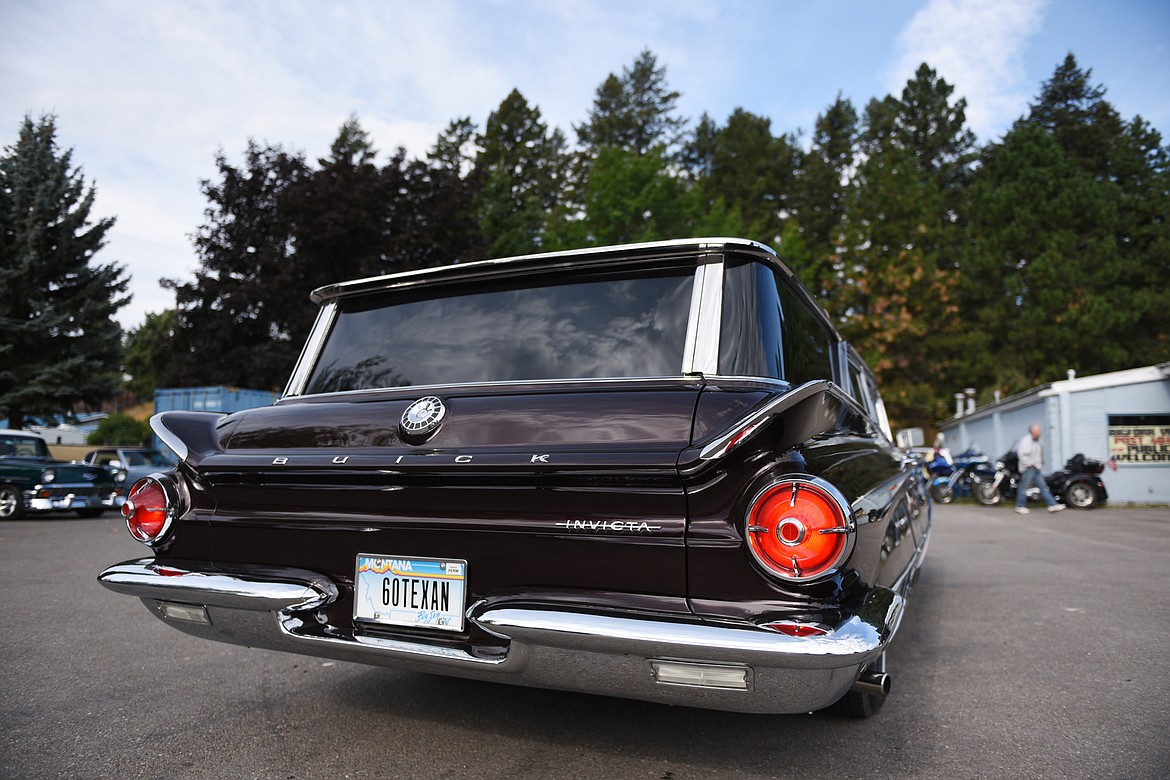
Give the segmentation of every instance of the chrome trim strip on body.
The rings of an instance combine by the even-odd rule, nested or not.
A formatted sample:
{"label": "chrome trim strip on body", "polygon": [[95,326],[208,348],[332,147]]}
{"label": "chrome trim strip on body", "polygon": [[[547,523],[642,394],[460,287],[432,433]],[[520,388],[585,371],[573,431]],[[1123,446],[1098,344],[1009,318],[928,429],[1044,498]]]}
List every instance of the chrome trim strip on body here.
{"label": "chrome trim strip on body", "polygon": [[481,388],[493,390],[515,387],[527,392],[532,388],[595,384],[605,386],[624,384],[638,385],[667,383],[684,386],[693,386],[701,382],[711,386],[721,383],[741,384],[746,383],[769,387],[784,392],[791,390],[793,385],[782,380],[764,377],[711,374],[704,373],[703,377],[673,375],[661,376],[581,378],[568,378],[529,380],[505,380],[481,382],[417,385],[404,388],[370,388],[295,396],[299,398],[312,399],[330,396],[346,399],[358,396],[396,394],[413,399],[420,394],[432,395]]}
{"label": "chrome trim strip on body", "polygon": [[801,385],[782,395],[772,399],[754,411],[741,418],[726,428],[724,432],[702,450],[699,458],[703,460],[712,460],[724,457],[733,444],[737,445],[751,438],[755,431],[762,423],[801,402],[826,392],[841,401],[864,417],[865,413],[855,400],[834,383],[828,380],[814,380]]}
{"label": "chrome trim strip on body", "polygon": [[150,428],[166,447],[173,451],[180,461],[187,461],[190,451],[185,442],[168,428],[163,421],[164,412],[153,415],[149,421]]}
{"label": "chrome trim strip on body", "polygon": [[685,335],[681,371],[683,375],[695,373],[694,364],[695,345],[699,337],[699,315],[702,305],[704,281],[706,277],[705,267],[700,266],[695,269],[688,315],[687,329]]}
{"label": "chrome trim strip on body", "polygon": [[915,575],[924,563],[925,558],[930,539],[931,531],[929,525],[925,535],[916,547],[914,557],[892,585],[892,589],[904,598],[908,595],[909,589],[914,585]]}

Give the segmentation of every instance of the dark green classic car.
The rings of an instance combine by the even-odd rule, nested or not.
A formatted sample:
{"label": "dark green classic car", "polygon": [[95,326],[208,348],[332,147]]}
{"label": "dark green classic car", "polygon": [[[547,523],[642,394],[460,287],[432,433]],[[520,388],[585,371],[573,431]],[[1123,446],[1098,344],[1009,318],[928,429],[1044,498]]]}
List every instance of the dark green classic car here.
{"label": "dark green classic car", "polygon": [[106,510],[114,508],[115,485],[112,473],[104,467],[58,461],[52,457],[44,440],[34,433],[0,428],[0,520],[19,519],[27,513],[74,511],[81,517],[96,517]]}

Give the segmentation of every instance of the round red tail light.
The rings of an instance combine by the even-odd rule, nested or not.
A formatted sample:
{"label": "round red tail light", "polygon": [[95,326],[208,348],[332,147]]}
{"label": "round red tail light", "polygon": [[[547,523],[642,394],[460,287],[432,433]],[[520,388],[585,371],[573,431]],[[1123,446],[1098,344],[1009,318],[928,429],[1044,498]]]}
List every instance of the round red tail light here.
{"label": "round red tail light", "polygon": [[853,526],[849,519],[848,503],[830,483],[811,477],[787,478],[762,490],[751,503],[747,519],[747,539],[749,548],[756,559],[770,574],[788,580],[808,580],[834,571],[848,554],[852,541]]}
{"label": "round red tail light", "polygon": [[146,544],[154,544],[164,537],[178,511],[178,493],[173,483],[164,476],[156,475],[139,480],[131,489],[121,509],[121,513],[126,520],[129,532],[137,540]]}

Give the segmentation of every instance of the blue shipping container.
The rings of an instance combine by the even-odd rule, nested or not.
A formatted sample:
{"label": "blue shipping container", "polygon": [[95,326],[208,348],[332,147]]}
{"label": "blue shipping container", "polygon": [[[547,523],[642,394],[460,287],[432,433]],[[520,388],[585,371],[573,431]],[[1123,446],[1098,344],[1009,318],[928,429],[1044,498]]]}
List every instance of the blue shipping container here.
{"label": "blue shipping container", "polygon": [[156,389],[154,399],[154,413],[168,411],[197,411],[231,413],[247,409],[272,405],[280,397],[277,393],[269,391],[220,386]]}
{"label": "blue shipping container", "polygon": [[[279,397],[278,393],[262,390],[233,388],[221,386],[156,389],[154,400],[154,414],[166,411],[194,411],[224,413],[232,413],[253,408],[272,405]],[[169,448],[165,447],[157,436],[152,436],[152,445],[155,450],[169,454]]]}

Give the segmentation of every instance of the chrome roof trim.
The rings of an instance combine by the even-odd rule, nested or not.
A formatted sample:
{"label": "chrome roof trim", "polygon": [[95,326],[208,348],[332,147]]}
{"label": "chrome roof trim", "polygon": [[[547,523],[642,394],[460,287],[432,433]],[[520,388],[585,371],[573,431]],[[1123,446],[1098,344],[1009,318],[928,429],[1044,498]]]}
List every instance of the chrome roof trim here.
{"label": "chrome roof trim", "polygon": [[775,263],[780,264],[776,251],[764,244],[741,238],[712,238],[684,239],[589,248],[560,252],[541,253],[460,263],[342,282],[317,288],[311,295],[313,302],[322,303],[344,295],[371,292],[417,285],[437,278],[450,277],[500,276],[524,268],[543,269],[587,265],[592,261],[601,266],[625,255],[641,255],[648,259],[663,255],[704,255],[725,250],[737,250],[766,256]]}

